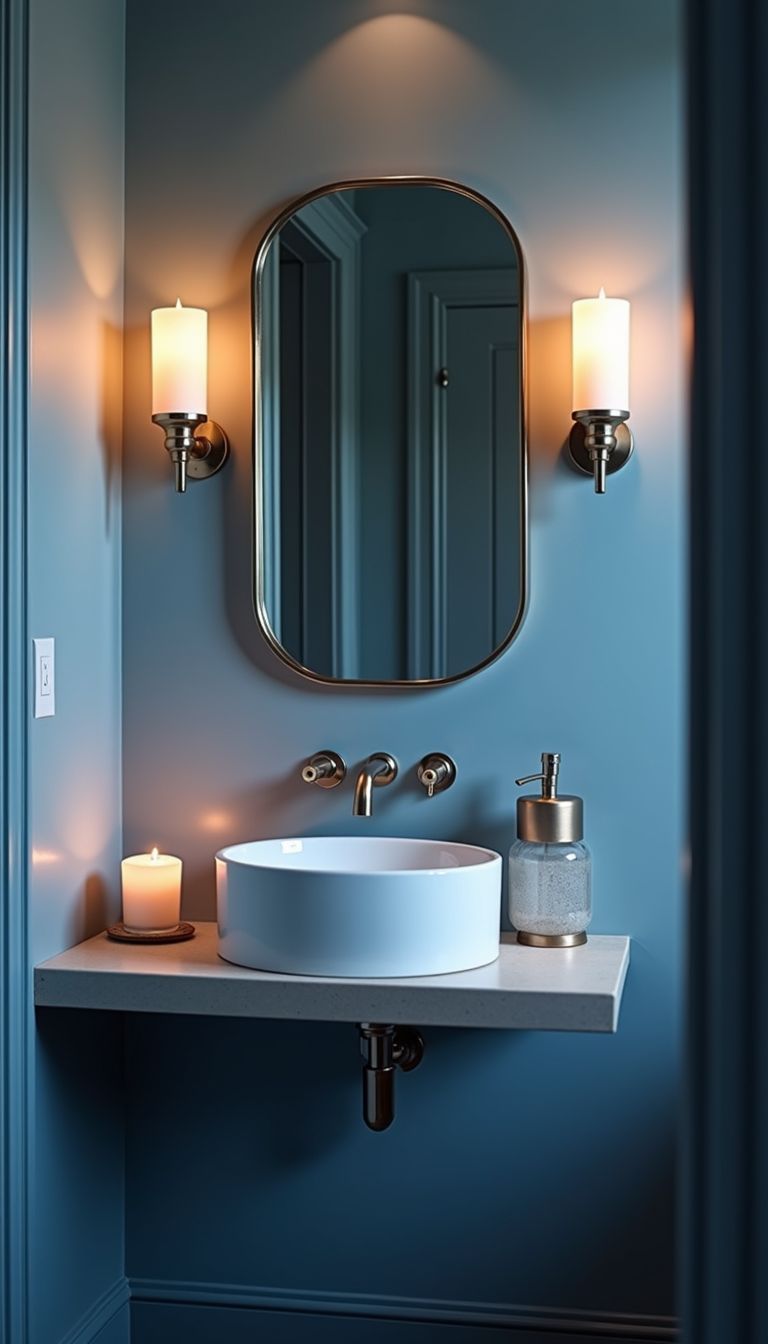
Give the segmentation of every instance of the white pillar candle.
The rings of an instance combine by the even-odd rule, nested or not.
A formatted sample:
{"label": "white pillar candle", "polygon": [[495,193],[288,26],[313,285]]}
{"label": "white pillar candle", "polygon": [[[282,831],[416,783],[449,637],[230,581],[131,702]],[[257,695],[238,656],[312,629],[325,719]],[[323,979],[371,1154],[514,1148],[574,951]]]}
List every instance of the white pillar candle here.
{"label": "white pillar candle", "polygon": [[122,861],[122,886],[123,920],[126,929],[135,932],[145,932],[167,930],[178,925],[180,918],[182,860],[171,855],[161,854],[154,848],[151,853],[126,857]]}
{"label": "white pillar candle", "polygon": [[607,298],[602,288],[597,298],[576,300],[572,306],[572,362],[573,394],[572,407],[574,411],[596,409],[629,411],[629,353],[630,303],[625,299]]}
{"label": "white pillar candle", "polygon": [[207,410],[207,313],[204,309],[183,307],[178,299],[175,308],[157,308],[151,314],[152,386],[152,415],[175,413],[206,416]]}

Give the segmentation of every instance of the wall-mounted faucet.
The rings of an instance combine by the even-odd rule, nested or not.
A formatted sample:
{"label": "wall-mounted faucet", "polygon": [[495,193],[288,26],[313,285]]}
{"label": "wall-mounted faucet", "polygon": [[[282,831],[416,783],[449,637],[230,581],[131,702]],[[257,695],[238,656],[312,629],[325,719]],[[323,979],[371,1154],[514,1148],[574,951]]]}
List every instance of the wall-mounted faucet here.
{"label": "wall-mounted faucet", "polygon": [[451,787],[456,778],[457,770],[455,763],[450,757],[442,753],[430,753],[421,760],[417,768],[417,776],[419,781],[425,789],[429,798]]}
{"label": "wall-mounted faucet", "polygon": [[[398,764],[389,753],[378,752],[368,757],[359,770],[355,783],[353,816],[371,817],[372,813],[372,791],[374,787],[383,787],[393,782],[398,775]],[[347,767],[339,752],[324,750],[315,753],[306,761],[300,773],[303,782],[327,789],[336,788],[346,777]],[[417,766],[417,778],[430,798],[450,788],[456,780],[457,768],[454,760],[445,753],[433,752],[424,756]]]}
{"label": "wall-mounted faucet", "polygon": [[383,752],[372,754],[363,764],[357,776],[354,793],[353,816],[370,817],[372,814],[372,787],[383,787],[393,782],[397,776],[398,766],[394,758],[388,754]]}

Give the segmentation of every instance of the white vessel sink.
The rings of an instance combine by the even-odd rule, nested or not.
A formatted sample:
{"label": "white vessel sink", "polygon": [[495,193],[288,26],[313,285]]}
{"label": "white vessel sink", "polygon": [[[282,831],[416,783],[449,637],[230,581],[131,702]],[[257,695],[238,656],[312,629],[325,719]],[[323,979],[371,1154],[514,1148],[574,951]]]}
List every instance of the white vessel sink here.
{"label": "white vessel sink", "polygon": [[227,961],[256,969],[292,974],[351,978],[420,976],[462,971],[490,963],[499,956],[500,932],[501,857],[493,851],[469,845],[420,839],[319,837],[304,839],[271,839],[229,846],[216,855],[218,952]]}

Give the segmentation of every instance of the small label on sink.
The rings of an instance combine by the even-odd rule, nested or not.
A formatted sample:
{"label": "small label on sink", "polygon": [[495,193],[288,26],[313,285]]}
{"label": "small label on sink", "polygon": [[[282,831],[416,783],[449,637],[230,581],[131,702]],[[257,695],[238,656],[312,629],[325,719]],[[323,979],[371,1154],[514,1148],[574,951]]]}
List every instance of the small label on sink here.
{"label": "small label on sink", "polygon": [[282,842],[281,846],[283,854],[287,854],[303,852],[303,842],[297,838],[293,840],[287,840]]}

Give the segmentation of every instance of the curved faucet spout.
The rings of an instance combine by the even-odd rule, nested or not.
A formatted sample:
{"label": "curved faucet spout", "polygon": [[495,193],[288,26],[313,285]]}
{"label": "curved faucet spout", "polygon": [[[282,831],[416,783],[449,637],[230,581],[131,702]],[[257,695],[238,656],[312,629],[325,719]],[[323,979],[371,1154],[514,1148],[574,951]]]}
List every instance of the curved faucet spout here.
{"label": "curved faucet spout", "polygon": [[354,793],[353,816],[370,817],[372,814],[372,787],[383,787],[393,782],[397,775],[398,769],[397,764],[393,757],[385,753],[374,753],[363,764],[357,776]]}
{"label": "curved faucet spout", "polygon": [[360,771],[356,779],[353,806],[353,816],[369,817],[372,815],[372,793],[374,774],[366,764]]}

